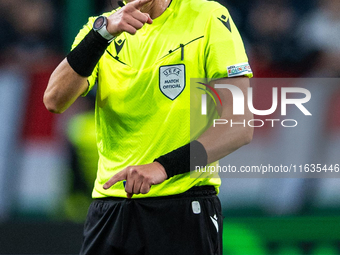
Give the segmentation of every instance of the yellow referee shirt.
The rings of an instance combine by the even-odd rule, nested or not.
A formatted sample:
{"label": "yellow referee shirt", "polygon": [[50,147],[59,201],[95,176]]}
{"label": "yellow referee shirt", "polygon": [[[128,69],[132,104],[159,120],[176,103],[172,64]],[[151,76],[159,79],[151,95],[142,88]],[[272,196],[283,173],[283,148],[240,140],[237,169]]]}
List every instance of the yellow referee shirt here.
{"label": "yellow referee shirt", "polygon": [[[147,164],[152,162],[159,157],[190,142],[190,78],[208,78],[215,79],[243,75],[252,76],[250,68],[244,68],[248,62],[243,43],[238,31],[233,22],[227,9],[215,1],[195,0],[172,0],[171,4],[162,15],[155,19],[151,25],[147,24],[134,35],[123,33],[111,43],[88,79],[90,85],[89,90],[98,82],[96,101],[96,136],[99,155],[98,170],[93,193],[94,198],[110,196],[119,197],[126,197],[123,182],[119,182],[106,191],[101,187],[114,175],[128,166]],[[190,173],[175,176],[157,185],[153,185],[148,194],[133,195],[133,198],[164,196],[182,193],[194,186],[207,185],[214,185],[217,191],[220,184],[220,178],[190,178]],[[92,28],[95,17],[92,17],[76,37],[73,47],[77,45]],[[107,16],[116,11],[103,14]]]}

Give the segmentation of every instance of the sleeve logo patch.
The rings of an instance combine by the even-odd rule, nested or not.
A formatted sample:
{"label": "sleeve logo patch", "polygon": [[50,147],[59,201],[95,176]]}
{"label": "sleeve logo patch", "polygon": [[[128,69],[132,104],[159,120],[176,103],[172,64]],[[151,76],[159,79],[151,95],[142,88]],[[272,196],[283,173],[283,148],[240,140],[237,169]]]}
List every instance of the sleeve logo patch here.
{"label": "sleeve logo patch", "polygon": [[177,65],[163,66],[161,66],[159,70],[159,87],[162,93],[168,98],[172,100],[176,99],[183,91],[185,87],[186,80],[185,79],[185,65],[181,64]]}
{"label": "sleeve logo patch", "polygon": [[250,63],[241,63],[243,64],[232,65],[234,66],[229,66],[227,67],[228,73],[228,77],[242,76],[243,75],[247,74],[251,74],[252,72],[251,68],[249,64]]}
{"label": "sleeve logo patch", "polygon": [[224,15],[222,15],[220,19],[219,17],[218,20],[220,20],[225,27],[231,32],[232,32],[230,22],[230,18],[226,19],[228,18]]}

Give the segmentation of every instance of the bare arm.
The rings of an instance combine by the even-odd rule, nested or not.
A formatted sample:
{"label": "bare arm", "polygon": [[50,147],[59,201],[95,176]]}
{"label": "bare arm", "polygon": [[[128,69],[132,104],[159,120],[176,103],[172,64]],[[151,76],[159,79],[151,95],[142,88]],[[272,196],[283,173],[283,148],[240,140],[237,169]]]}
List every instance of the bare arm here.
{"label": "bare arm", "polygon": [[[245,107],[245,115],[233,115],[233,100],[231,92],[227,89],[216,89],[221,99],[223,106],[218,108],[219,113],[221,117],[220,118],[230,121],[231,119],[235,122],[243,122],[245,119],[246,127],[238,125],[231,127],[229,123],[225,125],[216,125],[216,127],[211,127],[207,130],[197,139],[204,147],[208,156],[208,163],[214,162],[228,155],[234,151],[247,144],[252,140],[253,134],[253,129],[246,124],[253,116],[246,104]],[[247,101],[247,90],[250,83],[249,78],[243,77],[237,78],[225,78],[214,81],[213,84],[229,84],[234,85],[241,89],[245,98],[245,104]]]}
{"label": "bare arm", "polygon": [[[84,77],[75,72],[68,62],[66,57],[59,65],[51,75],[43,100],[45,105],[48,110],[54,113],[63,113],[79,96],[85,92],[88,86],[87,77]],[[152,0],[137,0],[129,3],[118,11],[109,16],[108,19],[107,31],[112,35],[116,36],[123,32],[127,32],[131,34],[136,34],[137,30],[143,27],[145,23],[151,24],[152,22],[149,14],[143,13],[139,10],[145,5]]]}
{"label": "bare arm", "polygon": [[76,73],[71,67],[68,63],[66,57],[54,71],[51,76],[47,87],[45,91],[43,100],[45,105],[48,110],[54,113],[61,113],[65,111],[69,106],[73,104],[78,97],[85,92],[88,86],[87,77],[83,77]]}

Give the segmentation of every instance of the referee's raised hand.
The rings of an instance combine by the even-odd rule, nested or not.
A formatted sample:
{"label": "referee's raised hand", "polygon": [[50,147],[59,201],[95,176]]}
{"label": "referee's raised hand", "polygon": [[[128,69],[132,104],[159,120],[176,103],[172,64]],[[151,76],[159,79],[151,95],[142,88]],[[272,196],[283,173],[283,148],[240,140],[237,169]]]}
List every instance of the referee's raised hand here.
{"label": "referee's raised hand", "polygon": [[117,36],[123,32],[127,32],[133,35],[147,23],[150,24],[153,22],[149,14],[141,12],[141,8],[152,0],[136,0],[131,2],[130,2],[113,14],[108,17],[108,22],[107,29],[110,34]]}
{"label": "referee's raised hand", "polygon": [[104,184],[103,188],[108,189],[115,184],[120,181],[126,180],[125,189],[128,198],[130,198],[135,194],[146,194],[149,192],[152,185],[160,184],[167,179],[167,174],[164,168],[159,162],[154,162],[149,164],[136,166],[130,166],[126,168],[120,172],[116,174],[108,181]]}

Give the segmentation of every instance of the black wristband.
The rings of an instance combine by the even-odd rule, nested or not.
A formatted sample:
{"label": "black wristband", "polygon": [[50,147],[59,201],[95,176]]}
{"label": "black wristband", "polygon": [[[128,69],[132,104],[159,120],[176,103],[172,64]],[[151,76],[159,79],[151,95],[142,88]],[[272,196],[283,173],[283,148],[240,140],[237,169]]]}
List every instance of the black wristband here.
{"label": "black wristband", "polygon": [[160,163],[164,167],[167,174],[168,178],[170,178],[176,175],[186,173],[195,170],[196,166],[205,167],[207,164],[207,153],[203,145],[196,140],[192,142],[177,149],[154,160]]}
{"label": "black wristband", "polygon": [[99,34],[92,29],[84,38],[67,56],[67,60],[73,70],[81,76],[85,77],[89,77],[92,73],[96,65],[104,53],[110,42],[108,41]]}

